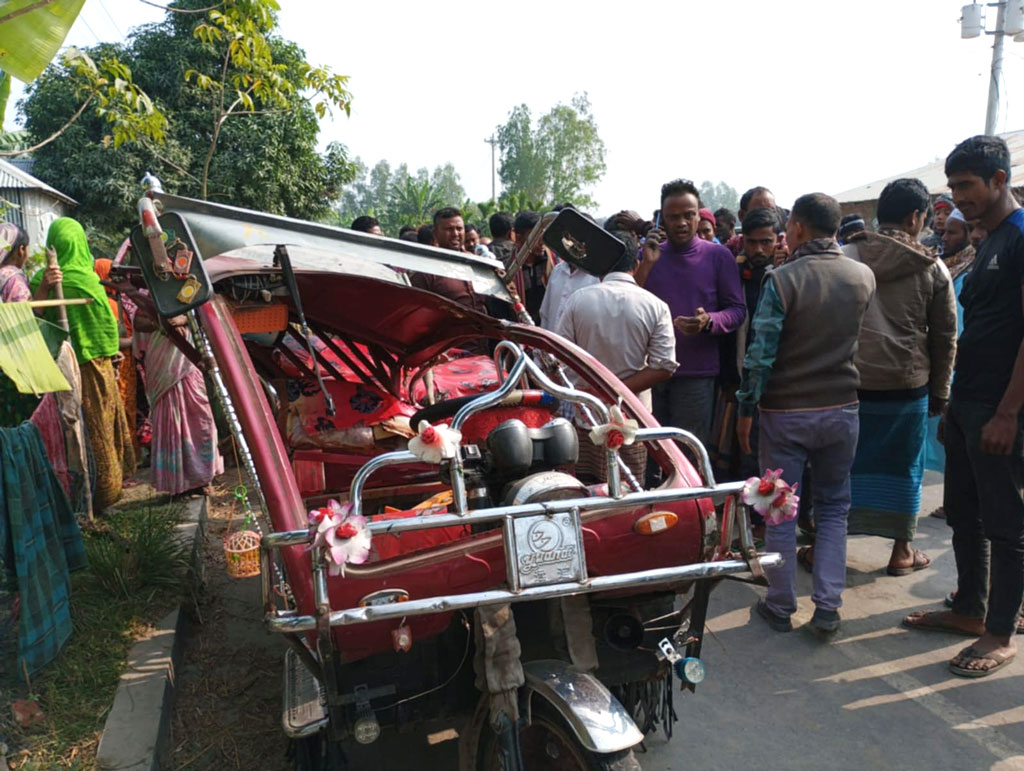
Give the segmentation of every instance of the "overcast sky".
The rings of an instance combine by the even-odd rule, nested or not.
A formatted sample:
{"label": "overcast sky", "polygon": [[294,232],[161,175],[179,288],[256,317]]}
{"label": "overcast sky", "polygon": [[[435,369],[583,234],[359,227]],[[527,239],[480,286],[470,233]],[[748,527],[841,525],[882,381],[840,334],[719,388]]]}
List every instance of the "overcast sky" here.
{"label": "overcast sky", "polygon": [[[661,183],[678,176],[726,182],[741,191],[758,183],[772,188],[787,207],[798,194],[819,190],[832,194],[942,158],[957,141],[984,129],[992,37],[960,40],[960,0],[861,0],[855,3],[818,0],[593,3],[573,2],[340,2],[281,0],[281,33],[304,47],[310,60],[351,76],[352,116],[337,115],[321,124],[321,142],[339,140],[370,167],[381,158],[415,168],[453,162],[469,195],[478,200],[490,198],[490,147],[483,142],[516,104],[526,103],[536,117],[577,92],[588,91],[606,150],[607,173],[593,191],[602,213],[629,207],[646,212],[656,207]],[[135,0],[89,0],[66,42],[81,46],[122,38],[135,25],[161,18],[162,12]],[[1024,127],[1024,82],[1024,44],[1007,41],[1005,61],[1000,132]],[[989,8],[989,28],[994,27],[995,9]]]}

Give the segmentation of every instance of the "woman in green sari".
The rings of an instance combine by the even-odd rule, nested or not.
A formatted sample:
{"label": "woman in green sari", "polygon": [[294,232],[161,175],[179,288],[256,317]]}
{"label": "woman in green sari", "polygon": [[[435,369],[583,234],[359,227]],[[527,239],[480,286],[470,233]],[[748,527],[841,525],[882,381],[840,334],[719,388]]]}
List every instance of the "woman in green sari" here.
{"label": "woman in green sari", "polygon": [[[124,477],[133,474],[135,469],[135,456],[123,404],[118,390],[113,359],[119,352],[118,326],[102,285],[93,268],[93,260],[83,228],[75,219],[63,217],[52,222],[47,235],[47,246],[55,249],[62,274],[64,298],[90,298],[94,301],[85,305],[71,305],[66,308],[72,343],[80,367],[82,384],[82,406],[88,433],[89,446],[96,463],[97,475],[94,491],[94,506],[96,511],[101,511],[121,498]],[[32,279],[33,290],[42,280],[44,271],[38,271]],[[46,316],[56,319],[56,311],[50,310]]]}

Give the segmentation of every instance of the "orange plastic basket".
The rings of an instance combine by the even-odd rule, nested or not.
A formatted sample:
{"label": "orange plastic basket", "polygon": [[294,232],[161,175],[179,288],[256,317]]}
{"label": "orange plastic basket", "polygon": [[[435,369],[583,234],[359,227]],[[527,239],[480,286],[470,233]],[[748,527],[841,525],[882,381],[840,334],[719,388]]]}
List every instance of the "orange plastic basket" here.
{"label": "orange plastic basket", "polygon": [[260,304],[248,306],[237,306],[233,308],[232,313],[235,323],[240,333],[253,333],[276,332],[282,331],[287,327],[289,315],[287,304]]}
{"label": "orange plastic basket", "polygon": [[242,530],[226,534],[222,540],[228,575],[234,578],[245,578],[260,575],[260,546],[261,536],[256,532],[249,530]]}

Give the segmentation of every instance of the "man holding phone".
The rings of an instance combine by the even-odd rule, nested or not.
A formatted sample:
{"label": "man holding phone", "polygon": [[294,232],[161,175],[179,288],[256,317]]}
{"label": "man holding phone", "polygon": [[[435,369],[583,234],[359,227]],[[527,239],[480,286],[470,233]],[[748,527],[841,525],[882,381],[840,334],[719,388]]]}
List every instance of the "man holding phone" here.
{"label": "man holding phone", "polygon": [[723,336],[735,331],[744,321],[746,313],[739,272],[732,254],[724,247],[696,237],[700,216],[699,192],[692,182],[680,179],[664,184],[661,193],[661,219],[647,235],[636,279],[637,283],[667,303],[672,314],[676,335],[676,360],[681,363],[670,380],[653,387],[653,414],[663,425],[679,427],[691,431],[705,444],[708,439],[714,404],[715,383],[720,369],[720,342]]}

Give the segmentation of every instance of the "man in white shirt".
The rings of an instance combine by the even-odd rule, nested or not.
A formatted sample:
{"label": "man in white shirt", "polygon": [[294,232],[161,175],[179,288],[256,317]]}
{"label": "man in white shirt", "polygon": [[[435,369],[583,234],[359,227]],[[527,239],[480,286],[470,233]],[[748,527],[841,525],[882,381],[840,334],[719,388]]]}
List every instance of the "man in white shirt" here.
{"label": "man in white shirt", "polygon": [[554,267],[548,280],[547,289],[540,308],[540,325],[550,331],[556,331],[560,320],[564,312],[568,298],[580,288],[600,284],[600,279],[584,270],[571,265],[567,262],[561,261]]}
{"label": "man in white shirt", "polygon": [[[569,296],[555,331],[580,346],[600,361],[638,396],[647,409],[651,409],[651,386],[670,378],[679,365],[675,360],[675,333],[668,305],[650,292],[638,286],[633,276],[637,267],[637,244],[632,235],[619,231],[614,234],[625,242],[625,250],[619,261],[599,284],[582,288]],[[603,480],[605,472],[602,454],[594,449],[585,431],[580,431],[581,451],[577,472]],[[641,444],[621,448],[621,455],[638,479],[643,479],[647,451]]]}

